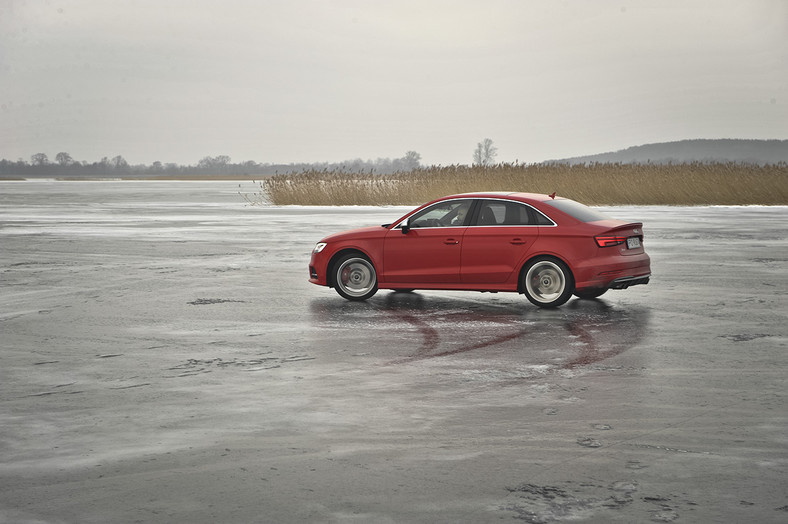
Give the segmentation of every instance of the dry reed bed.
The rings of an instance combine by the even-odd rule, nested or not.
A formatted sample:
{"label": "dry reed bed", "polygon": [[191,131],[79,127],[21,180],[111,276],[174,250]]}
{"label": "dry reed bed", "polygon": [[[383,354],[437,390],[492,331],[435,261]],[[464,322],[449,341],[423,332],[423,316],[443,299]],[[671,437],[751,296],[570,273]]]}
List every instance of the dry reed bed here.
{"label": "dry reed bed", "polygon": [[763,166],[733,163],[641,164],[602,163],[575,166],[564,164],[536,165],[501,164],[494,166],[454,166],[422,168],[411,172],[391,175],[357,174],[334,171],[315,171],[299,174],[275,175],[260,182],[260,194],[249,201],[266,202],[276,205],[416,205],[444,195],[480,191],[517,191],[549,194],[554,193],[592,205],[788,205],[788,163]]}

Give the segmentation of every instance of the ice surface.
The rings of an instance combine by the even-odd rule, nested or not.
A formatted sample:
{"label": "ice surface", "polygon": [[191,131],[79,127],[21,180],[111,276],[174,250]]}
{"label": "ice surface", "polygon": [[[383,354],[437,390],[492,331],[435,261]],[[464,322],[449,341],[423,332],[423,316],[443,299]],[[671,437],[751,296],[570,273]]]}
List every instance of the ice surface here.
{"label": "ice surface", "polygon": [[587,520],[597,522],[638,522],[671,518],[692,521],[783,522],[788,501],[782,488],[788,472],[786,389],[788,326],[788,207],[605,207],[611,216],[644,222],[645,246],[653,261],[653,282],[588,301],[573,300],[557,311],[538,310],[519,295],[458,292],[380,293],[364,304],[344,301],[332,290],[308,284],[307,264],[312,245],[324,235],[343,229],[391,222],[410,208],[252,207],[244,205],[237,182],[0,182],[0,450],[0,522],[339,522],[344,521],[455,522]]}

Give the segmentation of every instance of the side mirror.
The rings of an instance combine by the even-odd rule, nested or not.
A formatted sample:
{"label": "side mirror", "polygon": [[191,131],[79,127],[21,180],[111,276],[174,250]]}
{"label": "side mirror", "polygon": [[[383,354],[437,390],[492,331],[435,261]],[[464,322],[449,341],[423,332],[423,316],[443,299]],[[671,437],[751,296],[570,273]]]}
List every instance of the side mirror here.
{"label": "side mirror", "polygon": [[406,220],[402,222],[400,226],[402,234],[407,234],[410,230],[410,224],[409,226],[410,219],[406,219]]}

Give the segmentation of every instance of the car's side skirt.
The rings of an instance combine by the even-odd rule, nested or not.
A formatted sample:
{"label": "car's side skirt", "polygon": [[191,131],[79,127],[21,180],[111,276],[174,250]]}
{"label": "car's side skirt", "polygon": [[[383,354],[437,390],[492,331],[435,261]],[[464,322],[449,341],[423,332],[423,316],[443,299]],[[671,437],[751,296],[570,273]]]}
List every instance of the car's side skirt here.
{"label": "car's side skirt", "polygon": [[387,283],[379,282],[378,289],[409,289],[432,290],[457,290],[487,292],[518,292],[517,285],[498,284],[494,285],[486,284],[482,285],[476,284],[476,285],[464,283],[404,283],[400,282],[394,283]]}

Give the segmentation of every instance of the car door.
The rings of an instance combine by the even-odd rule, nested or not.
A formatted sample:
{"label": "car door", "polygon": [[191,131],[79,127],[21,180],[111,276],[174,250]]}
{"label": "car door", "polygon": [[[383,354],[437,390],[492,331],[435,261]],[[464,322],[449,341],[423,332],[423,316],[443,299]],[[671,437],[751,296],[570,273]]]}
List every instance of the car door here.
{"label": "car door", "polygon": [[471,284],[502,284],[516,277],[513,273],[518,271],[539,235],[539,229],[534,223],[534,211],[524,203],[507,200],[486,199],[481,201],[472,223],[463,236],[463,247],[461,261],[461,282]]}
{"label": "car door", "polygon": [[462,241],[470,214],[472,199],[455,199],[437,203],[411,216],[404,228],[400,225],[391,229],[385,237],[382,276],[383,282],[420,284],[427,283],[460,283],[460,269]]}

